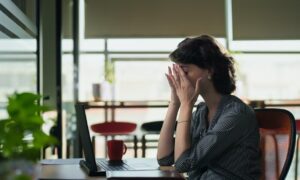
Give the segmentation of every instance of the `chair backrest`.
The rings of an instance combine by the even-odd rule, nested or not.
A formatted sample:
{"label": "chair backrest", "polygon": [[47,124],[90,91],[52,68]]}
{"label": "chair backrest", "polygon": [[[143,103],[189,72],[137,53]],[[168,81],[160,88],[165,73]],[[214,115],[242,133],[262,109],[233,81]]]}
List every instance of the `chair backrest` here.
{"label": "chair backrest", "polygon": [[[159,134],[161,130],[163,124],[163,120],[158,120],[160,121],[156,121],[146,122],[141,125],[142,132],[143,130],[145,133],[152,134]],[[176,129],[176,124],[175,126],[175,131]],[[176,123],[177,125],[177,122]]]}
{"label": "chair backrest", "polygon": [[264,109],[255,109],[256,116],[260,130],[260,134],[261,138],[260,145],[262,157],[261,158],[262,171],[262,175],[261,179],[285,179],[290,167],[293,158],[295,146],[296,131],[295,122],[294,116],[288,111],[283,109],[271,109],[268,108]]}
{"label": "chair backrest", "polygon": [[141,125],[141,129],[144,131],[148,132],[155,133],[159,134],[163,124],[163,121],[154,121],[150,122],[146,122]]}

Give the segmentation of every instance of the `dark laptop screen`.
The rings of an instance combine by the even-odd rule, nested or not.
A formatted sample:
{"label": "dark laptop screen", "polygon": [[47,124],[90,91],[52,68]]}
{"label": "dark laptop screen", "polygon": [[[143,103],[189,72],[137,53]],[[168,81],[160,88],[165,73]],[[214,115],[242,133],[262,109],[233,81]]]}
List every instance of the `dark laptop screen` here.
{"label": "dark laptop screen", "polygon": [[80,140],[81,140],[85,157],[85,158],[87,162],[91,167],[89,167],[93,170],[97,170],[94,153],[92,145],[90,138],[89,130],[88,128],[86,116],[85,109],[83,104],[77,104],[75,105],[77,121],[77,126],[79,129]]}

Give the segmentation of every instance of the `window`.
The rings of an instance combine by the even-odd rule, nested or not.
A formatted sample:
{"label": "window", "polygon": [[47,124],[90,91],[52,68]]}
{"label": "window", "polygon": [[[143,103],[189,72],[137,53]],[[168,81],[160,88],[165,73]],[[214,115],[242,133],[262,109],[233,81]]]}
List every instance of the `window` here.
{"label": "window", "polygon": [[[168,66],[172,64],[168,57],[169,53],[176,48],[179,42],[183,40],[183,38],[111,38],[107,39],[85,39],[82,44],[82,48],[80,60],[80,65],[79,69],[80,73],[79,86],[80,101],[86,101],[93,100],[92,93],[92,83],[103,83],[105,76],[105,63],[112,62],[115,80],[113,87],[108,87],[104,82],[102,90],[103,100],[108,100],[112,99],[125,101],[126,100],[142,101],[149,100],[169,100],[169,87],[165,75]],[[71,42],[65,42],[65,52],[71,49]],[[224,38],[218,38],[218,41],[224,46],[226,42]],[[107,43],[107,49],[105,49],[104,43]]]}
{"label": "window", "polygon": [[164,74],[167,72],[168,66],[171,66],[171,62],[166,59],[156,59],[157,61],[152,59],[146,60],[131,60],[125,61],[127,60],[119,60],[115,62],[115,80],[116,78],[115,87],[115,99],[125,101],[137,101],[141,100],[145,101],[158,100],[169,100],[170,96],[170,89],[168,83]]}
{"label": "window", "polygon": [[289,99],[299,99],[300,95],[300,84],[294,82],[297,82],[300,75],[299,68],[300,70],[300,54],[271,54],[273,53],[261,54],[257,53],[253,54],[242,53],[240,54],[236,54],[234,55],[238,63],[237,67],[238,71],[238,84],[237,95],[244,97],[251,100],[257,100],[280,99],[284,100]]}
{"label": "window", "polygon": [[35,0],[27,0],[25,1],[1,1],[0,6],[1,17],[0,34],[0,105],[0,120],[4,116],[6,116],[4,109],[7,102],[7,96],[17,91],[19,92],[24,91],[37,92],[37,57],[36,52],[37,48],[36,39],[35,6]]}

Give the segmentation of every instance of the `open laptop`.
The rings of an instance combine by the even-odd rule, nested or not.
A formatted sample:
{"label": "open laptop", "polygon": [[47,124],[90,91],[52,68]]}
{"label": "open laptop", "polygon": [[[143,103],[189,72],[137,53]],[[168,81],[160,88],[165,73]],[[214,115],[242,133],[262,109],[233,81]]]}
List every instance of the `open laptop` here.
{"label": "open laptop", "polygon": [[84,152],[85,160],[81,160],[80,165],[89,176],[106,176],[106,171],[124,171],[149,170],[157,170],[159,169],[159,165],[154,161],[150,161],[144,162],[138,159],[131,159],[115,162],[104,159],[95,159],[94,151],[90,137],[90,135],[86,117],[85,108],[83,104],[76,104],[75,106],[77,121],[77,126],[79,130],[79,133],[80,139],[82,143],[82,147]]}

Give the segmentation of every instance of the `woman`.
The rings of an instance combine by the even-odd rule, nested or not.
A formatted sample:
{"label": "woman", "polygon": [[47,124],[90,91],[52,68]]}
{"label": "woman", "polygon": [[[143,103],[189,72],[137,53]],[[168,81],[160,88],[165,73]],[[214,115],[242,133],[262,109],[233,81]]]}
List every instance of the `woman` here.
{"label": "woman", "polygon": [[[171,89],[171,98],[170,102],[160,135],[157,155],[158,163],[163,166],[175,164],[176,170],[180,172],[187,172],[190,179],[259,179],[260,171],[259,140],[259,132],[257,123],[254,112],[250,107],[245,104],[238,98],[230,94],[235,90],[235,73],[233,63],[233,59],[216,41],[213,37],[206,35],[193,38],[187,38],[180,43],[175,51],[170,54],[170,58],[175,63],[166,75]],[[203,97],[204,102],[197,105],[196,111],[192,112],[195,103],[199,95]],[[176,126],[175,140],[173,138],[175,127]]]}

